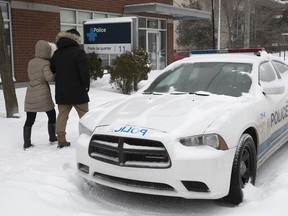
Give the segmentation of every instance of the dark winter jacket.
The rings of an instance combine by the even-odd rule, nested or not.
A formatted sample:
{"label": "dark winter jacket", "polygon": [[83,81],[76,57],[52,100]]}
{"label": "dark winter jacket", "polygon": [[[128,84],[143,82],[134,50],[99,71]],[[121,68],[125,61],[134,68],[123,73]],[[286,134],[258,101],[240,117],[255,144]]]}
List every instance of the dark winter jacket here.
{"label": "dark winter jacket", "polygon": [[57,36],[56,40],[56,44],[58,48],[55,52],[51,60],[51,66],[52,72],[56,74],[55,81],[55,96],[57,104],[81,104],[89,102],[89,98],[88,93],[90,86],[90,78],[88,62],[87,56],[84,50],[79,47],[79,37],[73,34],[66,32],[60,32]]}
{"label": "dark winter jacket", "polygon": [[25,99],[25,103],[24,108],[25,112],[44,112],[52,110],[54,107],[54,103],[52,99],[51,93],[48,81],[49,82],[54,80],[54,76],[50,68],[50,63],[49,61],[54,50],[57,46],[52,47],[52,44],[48,43],[49,42],[43,40],[39,40],[35,46],[35,58],[31,59],[28,64],[27,71],[29,79],[29,83],[27,89]]}

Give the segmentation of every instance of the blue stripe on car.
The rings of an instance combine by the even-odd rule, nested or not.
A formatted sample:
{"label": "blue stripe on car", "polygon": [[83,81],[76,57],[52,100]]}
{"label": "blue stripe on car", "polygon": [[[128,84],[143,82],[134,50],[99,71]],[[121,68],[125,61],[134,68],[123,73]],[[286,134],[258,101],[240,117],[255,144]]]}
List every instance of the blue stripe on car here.
{"label": "blue stripe on car", "polygon": [[259,149],[258,160],[262,159],[270,150],[286,138],[288,137],[288,123],[287,123],[273,133],[267,140],[260,144]]}

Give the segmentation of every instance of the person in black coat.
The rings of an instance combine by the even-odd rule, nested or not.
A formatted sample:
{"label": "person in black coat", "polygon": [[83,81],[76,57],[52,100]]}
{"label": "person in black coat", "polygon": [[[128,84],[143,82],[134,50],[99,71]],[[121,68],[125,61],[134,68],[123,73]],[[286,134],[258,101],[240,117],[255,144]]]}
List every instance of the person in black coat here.
{"label": "person in black coat", "polygon": [[58,142],[58,148],[70,146],[70,142],[67,142],[66,137],[66,126],[70,111],[74,107],[76,110],[80,119],[89,110],[88,106],[89,98],[88,93],[90,86],[90,76],[87,56],[84,50],[79,47],[80,41],[80,33],[75,29],[70,29],[65,32],[61,32],[57,35],[56,40],[57,49],[54,54],[51,60],[51,71],[56,74],[55,79],[55,98],[59,113],[58,114],[56,122],[56,131]]}

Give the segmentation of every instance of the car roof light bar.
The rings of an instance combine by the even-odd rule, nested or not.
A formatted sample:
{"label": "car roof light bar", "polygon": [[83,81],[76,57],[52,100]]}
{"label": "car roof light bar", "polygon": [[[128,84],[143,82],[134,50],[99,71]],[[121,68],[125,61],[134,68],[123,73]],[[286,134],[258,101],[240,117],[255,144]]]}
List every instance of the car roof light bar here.
{"label": "car roof light bar", "polygon": [[244,49],[225,49],[219,50],[215,49],[199,50],[193,50],[192,49],[191,54],[208,54],[225,53],[256,53],[266,50],[263,48],[246,48]]}
{"label": "car roof light bar", "polygon": [[215,50],[211,49],[212,50],[192,50],[191,53],[194,54],[213,54],[218,53],[219,50]]}
{"label": "car roof light bar", "polygon": [[228,50],[230,54],[231,53],[250,53],[252,52],[256,53],[262,51],[264,51],[264,48],[247,48],[245,49],[232,49]]}

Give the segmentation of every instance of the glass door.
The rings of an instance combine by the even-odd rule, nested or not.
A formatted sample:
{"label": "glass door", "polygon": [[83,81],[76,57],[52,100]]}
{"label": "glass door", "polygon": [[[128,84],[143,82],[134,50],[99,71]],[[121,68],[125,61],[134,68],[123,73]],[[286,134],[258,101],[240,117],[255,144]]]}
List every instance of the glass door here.
{"label": "glass door", "polygon": [[161,56],[160,49],[160,32],[158,31],[147,31],[147,35],[146,40],[147,40],[146,47],[147,45],[146,49],[148,52],[148,53],[152,67],[153,70],[159,70],[160,68],[160,54]]}

